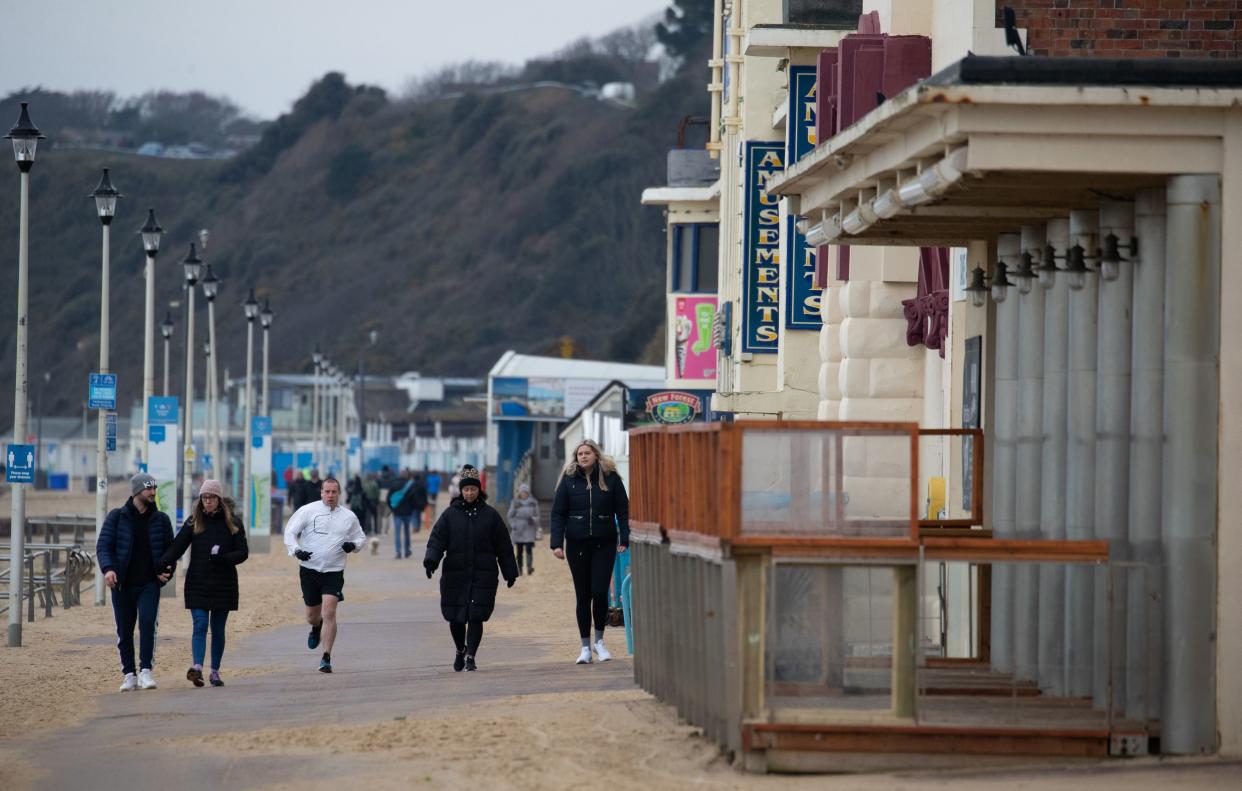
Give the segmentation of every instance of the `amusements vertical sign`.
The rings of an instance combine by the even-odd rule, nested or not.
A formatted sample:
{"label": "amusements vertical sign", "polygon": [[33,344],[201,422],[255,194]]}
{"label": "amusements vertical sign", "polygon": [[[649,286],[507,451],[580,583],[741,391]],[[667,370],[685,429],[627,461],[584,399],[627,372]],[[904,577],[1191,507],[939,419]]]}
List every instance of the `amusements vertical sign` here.
{"label": "amusements vertical sign", "polygon": [[[791,215],[786,218],[786,233],[788,257],[785,263],[786,329],[817,330],[822,326],[821,310],[822,290],[814,287],[816,267],[816,249],[807,244],[805,236],[796,230],[797,217]],[[786,156],[788,163],[795,163],[813,150],[816,144],[816,68],[812,66],[795,66],[789,68],[789,97]]]}
{"label": "amusements vertical sign", "polygon": [[745,197],[746,241],[744,248],[742,338],[741,351],[755,353],[776,353],[779,339],[780,217],[777,196],[769,195],[766,188],[770,180],[784,170],[784,143],[748,141],[745,145]]}

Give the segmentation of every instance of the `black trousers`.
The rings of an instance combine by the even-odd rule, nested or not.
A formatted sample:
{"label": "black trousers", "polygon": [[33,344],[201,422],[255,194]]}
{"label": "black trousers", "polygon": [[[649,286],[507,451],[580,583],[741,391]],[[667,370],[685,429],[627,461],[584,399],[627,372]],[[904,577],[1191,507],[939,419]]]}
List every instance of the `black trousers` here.
{"label": "black trousers", "polygon": [[463,651],[469,656],[476,656],[478,648],[481,642],[483,631],[483,621],[470,621],[466,624],[454,622],[449,623],[450,631],[457,649],[459,653]]}
{"label": "black trousers", "polygon": [[523,552],[525,552],[526,562],[526,567],[529,571],[533,571],[533,542],[522,542],[514,544],[515,552],[515,558],[518,569],[518,573],[521,574],[523,563]]}
{"label": "black trousers", "polygon": [[576,595],[576,615],[581,638],[589,638],[592,619],[596,630],[602,632],[605,627],[608,611],[608,597],[617,550],[616,537],[592,538],[566,541],[566,557],[569,564]]}

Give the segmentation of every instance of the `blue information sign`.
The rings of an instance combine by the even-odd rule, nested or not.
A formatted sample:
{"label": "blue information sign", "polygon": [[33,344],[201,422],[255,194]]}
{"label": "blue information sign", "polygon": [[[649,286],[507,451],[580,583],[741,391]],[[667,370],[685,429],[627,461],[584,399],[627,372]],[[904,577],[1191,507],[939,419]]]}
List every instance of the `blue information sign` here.
{"label": "blue information sign", "polygon": [[105,415],[106,420],[105,427],[105,452],[115,452],[117,448],[117,413],[110,412]]}
{"label": "blue information sign", "polygon": [[178,403],[175,397],[153,397],[148,398],[148,422],[151,426],[158,425],[176,425],[178,421]]}
{"label": "blue information sign", "polygon": [[92,409],[109,410],[116,410],[117,382],[116,374],[91,373],[89,377],[88,408]]}
{"label": "blue information sign", "polygon": [[6,458],[6,482],[11,483],[34,483],[35,454],[33,445],[21,444],[8,444]]}

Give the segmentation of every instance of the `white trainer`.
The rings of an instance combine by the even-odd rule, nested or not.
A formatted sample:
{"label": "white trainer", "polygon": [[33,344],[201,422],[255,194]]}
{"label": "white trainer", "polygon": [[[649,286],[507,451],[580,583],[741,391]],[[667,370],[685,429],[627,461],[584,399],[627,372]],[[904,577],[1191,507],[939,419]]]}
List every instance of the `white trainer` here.
{"label": "white trainer", "polygon": [[137,690],[138,684],[138,679],[134,673],[125,673],[123,681],[119,688],[121,692]]}
{"label": "white trainer", "polygon": [[157,689],[157,683],[153,677],[150,669],[141,668],[138,675],[137,684],[139,689]]}
{"label": "white trainer", "polygon": [[606,648],[602,640],[600,640],[595,642],[595,652],[600,662],[606,662],[612,660],[612,655]]}
{"label": "white trainer", "polygon": [[592,661],[591,649],[585,645],[581,650],[580,654],[576,661],[576,664],[590,664]]}

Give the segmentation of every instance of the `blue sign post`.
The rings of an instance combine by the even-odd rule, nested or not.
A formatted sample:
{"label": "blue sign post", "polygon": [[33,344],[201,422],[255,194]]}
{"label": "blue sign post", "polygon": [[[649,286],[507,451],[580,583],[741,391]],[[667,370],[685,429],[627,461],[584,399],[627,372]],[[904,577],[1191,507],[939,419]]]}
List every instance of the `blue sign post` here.
{"label": "blue sign post", "polygon": [[35,457],[34,446],[26,444],[8,444],[6,458],[6,482],[11,483],[34,483]]}
{"label": "blue sign post", "polygon": [[105,452],[116,452],[117,446],[117,413],[108,411],[105,415],[106,420],[105,427]]}
{"label": "blue sign post", "polygon": [[116,410],[117,380],[116,374],[91,373],[89,377],[88,400],[88,409]]}

